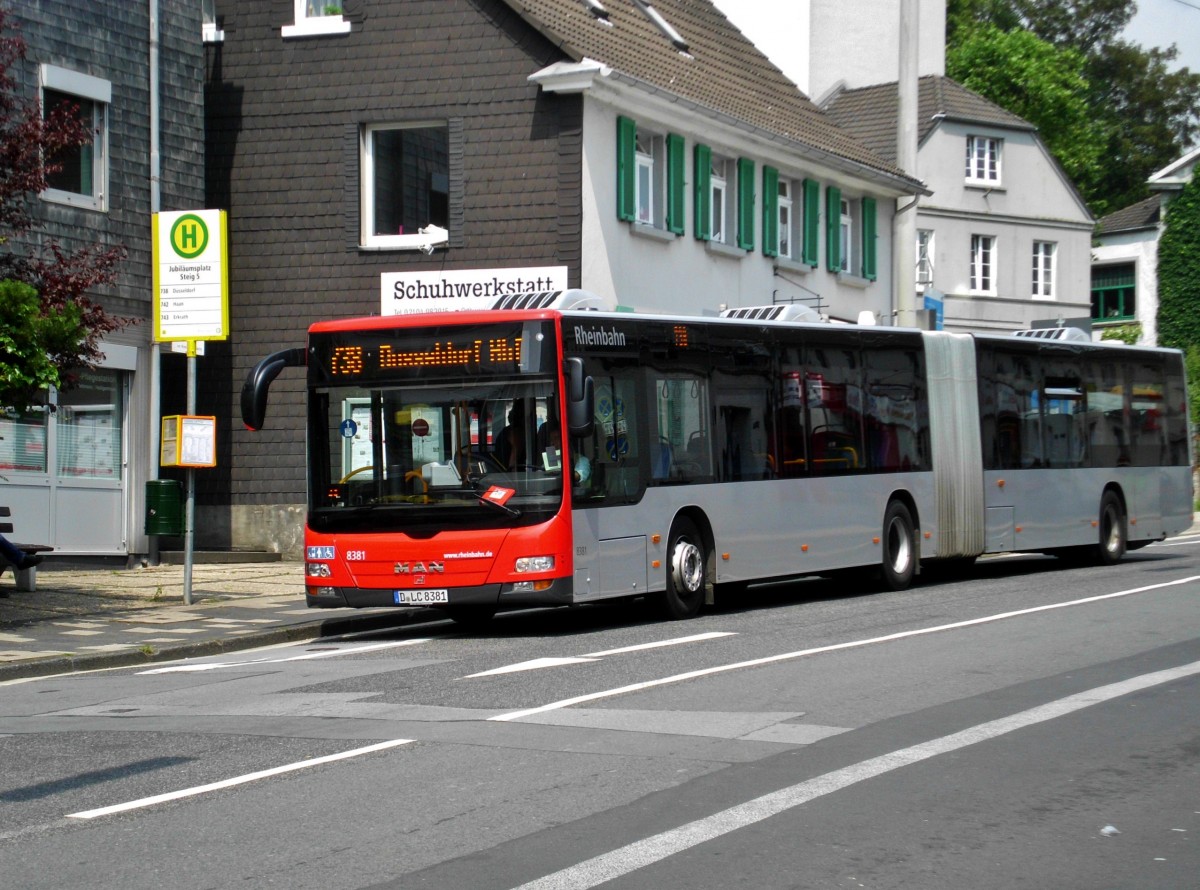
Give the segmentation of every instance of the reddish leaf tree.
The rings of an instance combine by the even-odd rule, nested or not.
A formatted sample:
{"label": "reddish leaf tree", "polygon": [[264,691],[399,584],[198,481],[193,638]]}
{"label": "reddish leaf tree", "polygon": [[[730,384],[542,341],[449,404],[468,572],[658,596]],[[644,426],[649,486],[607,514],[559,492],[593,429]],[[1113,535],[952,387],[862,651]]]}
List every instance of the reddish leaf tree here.
{"label": "reddish leaf tree", "polygon": [[[26,45],[10,15],[0,7],[0,280],[26,283],[37,291],[40,319],[60,326],[63,317],[78,318],[78,345],[58,349],[53,358],[59,388],[68,389],[77,382],[79,370],[92,367],[103,357],[100,341],[107,334],[133,323],[134,319],[112,316],[91,295],[95,288],[116,282],[117,266],[128,254],[124,245],[108,246],[96,243],[69,251],[53,238],[29,237],[43,226],[35,212],[37,196],[47,188],[48,179],[63,168],[56,159],[65,150],[88,144],[94,136],[74,106],[62,105],[44,116],[39,101],[19,96],[14,70],[25,57]],[[23,409],[33,395],[27,391],[4,391],[4,381],[0,378],[0,404]],[[19,362],[19,357],[10,355],[0,357]]]}

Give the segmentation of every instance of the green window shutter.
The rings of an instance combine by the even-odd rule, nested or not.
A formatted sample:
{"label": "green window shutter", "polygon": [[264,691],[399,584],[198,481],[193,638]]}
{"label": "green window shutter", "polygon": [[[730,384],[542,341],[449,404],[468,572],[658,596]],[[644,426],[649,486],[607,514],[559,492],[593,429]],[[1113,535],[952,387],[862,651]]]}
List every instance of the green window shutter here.
{"label": "green window shutter", "polygon": [[668,134],[666,142],[667,148],[667,229],[676,234],[683,235],[685,228],[685,142],[683,137],[677,134]]}
{"label": "green window shutter", "polygon": [[695,185],[694,216],[694,235],[699,240],[708,241],[711,236],[711,150],[708,146],[697,143],[694,149],[694,181]]}
{"label": "green window shutter", "polygon": [[755,231],[755,162],[747,158],[739,158],[737,164],[738,186],[738,222],[737,243],[739,248],[750,251],[754,249]]}
{"label": "green window shutter", "polygon": [[827,269],[835,272],[841,270],[840,220],[841,213],[840,202],[840,191],[837,187],[829,186],[826,190],[826,247]]}
{"label": "green window shutter", "polygon": [[765,256],[774,257],[778,256],[779,233],[778,229],[779,219],[778,211],[779,181],[779,174],[777,169],[764,165],[763,170],[763,244],[762,251]]}
{"label": "green window shutter", "polygon": [[861,203],[862,209],[862,276],[870,280],[877,280],[877,222],[876,199],[864,196]]}
{"label": "green window shutter", "polygon": [[816,180],[805,179],[803,183],[803,230],[802,261],[811,267],[816,268],[819,262],[819,231],[820,185]]}
{"label": "green window shutter", "polygon": [[636,121],[620,115],[617,119],[617,213],[620,220],[633,222],[636,218]]}

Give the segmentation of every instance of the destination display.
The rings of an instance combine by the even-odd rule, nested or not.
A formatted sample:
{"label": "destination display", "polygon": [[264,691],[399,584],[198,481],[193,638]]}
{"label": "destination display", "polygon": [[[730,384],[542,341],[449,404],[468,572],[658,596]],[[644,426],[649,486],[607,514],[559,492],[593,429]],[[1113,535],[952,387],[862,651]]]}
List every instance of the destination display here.
{"label": "destination display", "polygon": [[389,329],[344,335],[340,333],[313,333],[310,342],[317,377],[331,383],[355,383],[401,378],[413,378],[469,374],[513,374],[550,373],[555,353],[552,324],[540,321],[469,328],[441,326],[414,331],[403,329]]}

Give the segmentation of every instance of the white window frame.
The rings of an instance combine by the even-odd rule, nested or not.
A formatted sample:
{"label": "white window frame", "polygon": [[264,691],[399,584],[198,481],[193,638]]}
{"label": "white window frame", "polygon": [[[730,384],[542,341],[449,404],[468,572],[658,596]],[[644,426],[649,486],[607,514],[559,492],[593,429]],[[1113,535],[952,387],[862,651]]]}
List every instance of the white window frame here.
{"label": "white window frame", "polygon": [[934,245],[935,235],[934,230],[920,228],[917,232],[916,257],[916,289],[917,293],[923,293],[927,287],[932,286],[934,275]]}
{"label": "white window frame", "polygon": [[852,262],[856,228],[854,222],[855,216],[854,212],[855,203],[852,199],[842,196],[840,200],[839,238],[840,260],[840,272],[849,273],[854,267]]}
{"label": "white window frame", "polygon": [[218,28],[217,23],[216,0],[201,0],[202,12],[202,41],[206,43],[218,43],[224,41],[224,32]]}
{"label": "white window frame", "polygon": [[722,244],[732,244],[735,226],[734,214],[735,210],[730,206],[731,184],[736,182],[736,173],[733,168],[731,159],[714,153],[711,157],[709,191],[710,189],[710,241]]}
{"label": "white window frame", "polygon": [[970,290],[971,294],[994,296],[996,292],[997,240],[995,236],[974,234],[971,237],[970,276]]}
{"label": "white window frame", "polygon": [[778,181],[777,214],[777,242],[775,246],[779,257],[795,260],[794,254],[801,231],[796,218],[796,197],[799,185],[796,181],[780,176]]}
{"label": "white window frame", "polygon": [[1057,246],[1056,242],[1040,241],[1034,241],[1032,256],[1032,298],[1037,299],[1056,300],[1056,258]]}
{"label": "white window frame", "polygon": [[101,212],[107,212],[108,158],[109,137],[108,112],[112,99],[112,86],[110,81],[44,63],[39,66],[39,100],[44,105],[44,91],[51,90],[71,95],[92,103],[93,109],[92,123],[94,138],[92,145],[92,194],[86,194],[53,188],[46,189],[40,196],[43,200]]}
{"label": "white window frame", "polygon": [[635,223],[665,229],[665,193],[666,177],[665,140],[662,135],[646,131],[639,127],[635,139]]}
{"label": "white window frame", "polygon": [[[360,197],[360,245],[364,248],[376,248],[406,250],[423,250],[430,242],[429,236],[417,232],[394,235],[382,235],[375,233],[375,162],[373,133],[405,129],[447,129],[447,121],[426,121],[417,123],[393,124],[367,124],[362,126],[360,133],[360,166],[361,174]],[[449,180],[446,185],[449,192]]]}
{"label": "white window frame", "polygon": [[323,11],[327,7],[335,7],[344,11],[341,0],[294,0],[294,23],[282,26],[281,36],[285,38],[296,37],[307,37],[348,33],[351,29],[351,23],[345,19],[343,13],[327,14]]}
{"label": "white window frame", "polygon": [[968,184],[997,187],[1002,183],[1002,164],[1003,140],[997,137],[976,135],[967,135],[966,140],[966,156],[965,179]]}

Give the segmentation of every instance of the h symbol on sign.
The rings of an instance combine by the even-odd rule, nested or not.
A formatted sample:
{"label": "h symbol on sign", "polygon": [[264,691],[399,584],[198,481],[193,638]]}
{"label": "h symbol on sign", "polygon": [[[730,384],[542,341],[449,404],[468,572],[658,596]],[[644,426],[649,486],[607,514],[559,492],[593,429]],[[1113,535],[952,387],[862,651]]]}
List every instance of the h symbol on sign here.
{"label": "h symbol on sign", "polygon": [[180,227],[179,232],[180,241],[181,241],[180,247],[184,249],[196,249],[199,244],[199,235],[198,226],[194,224],[189,224]]}

